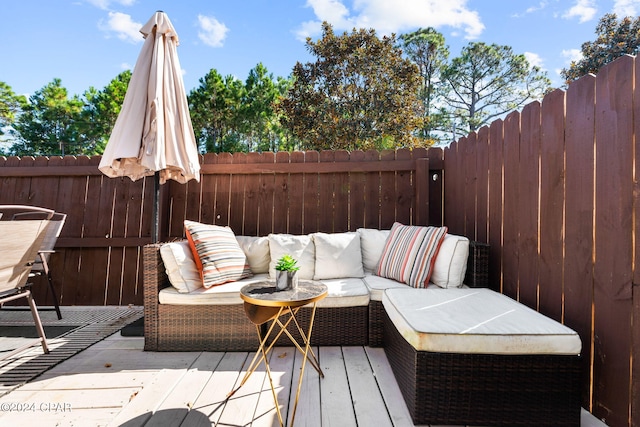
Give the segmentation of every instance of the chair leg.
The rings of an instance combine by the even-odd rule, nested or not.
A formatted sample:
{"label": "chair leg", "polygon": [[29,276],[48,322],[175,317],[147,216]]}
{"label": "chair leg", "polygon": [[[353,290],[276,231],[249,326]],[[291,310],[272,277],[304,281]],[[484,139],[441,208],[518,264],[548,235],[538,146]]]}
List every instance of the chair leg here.
{"label": "chair leg", "polygon": [[52,277],[50,271],[48,271],[47,274],[47,278],[52,295],[53,301],[54,301],[54,305],[58,320],[61,320],[62,318],[57,296],[55,290]]}
{"label": "chair leg", "polygon": [[37,310],[36,304],[32,296],[30,291],[26,291],[28,292],[27,298],[31,311],[34,322],[45,354],[49,353],[48,345],[46,340],[46,336]]}

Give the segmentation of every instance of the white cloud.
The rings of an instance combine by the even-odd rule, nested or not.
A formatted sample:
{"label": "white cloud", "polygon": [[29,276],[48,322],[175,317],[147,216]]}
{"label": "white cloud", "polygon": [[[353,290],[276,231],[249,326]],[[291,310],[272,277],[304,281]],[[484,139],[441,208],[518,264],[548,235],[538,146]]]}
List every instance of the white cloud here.
{"label": "white cloud", "polygon": [[144,40],[140,31],[143,25],[144,24],[133,21],[130,15],[119,12],[109,12],[107,22],[101,21],[98,23],[99,28],[105,31],[115,33],[119,39],[132,43],[142,42]]}
{"label": "white cloud", "polygon": [[544,9],[548,6],[548,1],[544,0],[539,2],[538,5],[528,7],[525,11],[526,12],[512,14],[512,17],[516,18],[520,18],[524,17],[529,14],[531,14]]}
{"label": "white cloud", "polygon": [[476,11],[471,10],[466,6],[467,0],[397,0],[392,2],[388,0],[354,0],[352,10],[348,9],[342,0],[307,0],[307,7],[312,8],[317,20],[303,23],[296,32],[300,39],[319,34],[321,21],[327,21],[337,30],[349,31],[355,28],[374,28],[379,34],[387,34],[396,33],[420,27],[430,27],[439,28],[447,26],[464,31],[466,39],[475,39],[481,34],[485,27]]}
{"label": "white cloud", "polygon": [[215,17],[209,16],[199,15],[198,18],[200,29],[198,36],[205,44],[214,47],[222,47],[226,35],[229,30],[224,23],[219,22]]}
{"label": "white cloud", "polygon": [[579,22],[582,23],[589,21],[595,17],[597,10],[594,6],[594,0],[576,0],[576,3],[568,10],[561,16],[566,19],[570,19],[575,17],[579,17]]}
{"label": "white cloud", "polygon": [[543,70],[543,64],[544,62],[540,55],[535,53],[529,52],[525,52],[524,55],[531,67],[535,67],[535,66],[539,67]]}
{"label": "white cloud", "polygon": [[132,70],[133,68],[130,64],[125,62],[126,63],[121,63],[120,68],[124,71],[128,70]]}
{"label": "white cloud", "polygon": [[570,49],[568,50],[562,50],[561,54],[564,59],[565,57],[565,61],[567,65],[574,61],[578,61],[583,58],[583,56],[581,50],[577,49]]}
{"label": "white cloud", "polygon": [[109,10],[110,8],[111,3],[115,3],[124,6],[130,6],[134,4],[136,0],[87,0],[88,3],[93,5],[94,6],[104,10]]}
{"label": "white cloud", "polygon": [[634,17],[638,15],[640,10],[640,0],[614,0],[613,12],[620,18],[628,16]]}

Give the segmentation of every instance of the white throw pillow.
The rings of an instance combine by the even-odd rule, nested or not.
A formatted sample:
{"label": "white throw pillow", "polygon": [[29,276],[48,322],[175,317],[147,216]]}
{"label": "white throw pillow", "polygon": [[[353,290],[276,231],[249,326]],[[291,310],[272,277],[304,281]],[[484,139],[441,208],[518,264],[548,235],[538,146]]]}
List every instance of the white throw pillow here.
{"label": "white throw pillow", "polygon": [[269,240],[267,236],[260,237],[248,236],[236,236],[236,239],[247,257],[247,261],[253,274],[268,273],[270,260]]}
{"label": "white throw pillow", "polygon": [[447,234],[444,239],[441,245],[434,264],[432,275],[430,281],[442,288],[462,287],[466,273],[469,250],[469,239],[462,236]]}
{"label": "white throw pillow", "polygon": [[174,242],[163,244],[160,249],[160,254],[164,264],[169,281],[176,290],[181,293],[188,293],[204,286],[192,254],[188,241],[184,241]]}
{"label": "white throw pillow", "polygon": [[311,234],[315,245],[315,271],[314,280],[348,278],[360,278],[364,276],[360,240],[360,235],[356,232],[346,232],[342,233],[315,233]]}
{"label": "white throw pillow", "polygon": [[291,255],[297,262],[297,264],[300,268],[298,274],[299,279],[312,280],[314,276],[315,264],[315,250],[312,238],[308,235],[272,234],[268,235],[269,241],[270,256],[271,260],[269,266],[269,277],[275,279],[275,267],[279,258],[285,255]]}
{"label": "white throw pillow", "polygon": [[361,250],[364,270],[371,272],[376,271],[389,234],[391,230],[381,230],[365,228],[360,228],[356,231],[360,234]]}

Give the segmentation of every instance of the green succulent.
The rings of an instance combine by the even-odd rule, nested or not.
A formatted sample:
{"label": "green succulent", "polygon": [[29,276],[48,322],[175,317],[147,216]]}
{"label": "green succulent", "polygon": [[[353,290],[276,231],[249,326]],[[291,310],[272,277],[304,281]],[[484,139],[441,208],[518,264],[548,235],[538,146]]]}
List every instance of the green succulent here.
{"label": "green succulent", "polygon": [[295,260],[292,256],[288,255],[283,255],[278,261],[276,265],[275,269],[281,271],[296,271],[300,268],[297,264],[297,260]]}

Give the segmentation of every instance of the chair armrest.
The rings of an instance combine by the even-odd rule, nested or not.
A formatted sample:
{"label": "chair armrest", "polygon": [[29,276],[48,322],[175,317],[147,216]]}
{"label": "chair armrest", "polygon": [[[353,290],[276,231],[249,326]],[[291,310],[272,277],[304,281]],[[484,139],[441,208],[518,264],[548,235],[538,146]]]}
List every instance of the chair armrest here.
{"label": "chair armrest", "polygon": [[159,322],[158,308],[159,302],[158,294],[160,290],[170,285],[170,284],[160,252],[161,243],[147,244],[143,248],[143,291],[145,343],[145,350],[153,351],[157,349]]}
{"label": "chair armrest", "polygon": [[464,282],[467,286],[474,288],[482,287],[489,288],[489,253],[490,245],[486,243],[474,241],[470,241],[469,250],[469,254],[466,274]]}

